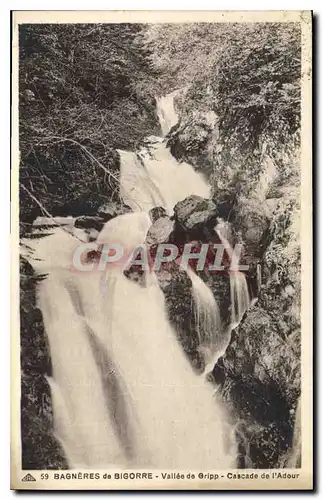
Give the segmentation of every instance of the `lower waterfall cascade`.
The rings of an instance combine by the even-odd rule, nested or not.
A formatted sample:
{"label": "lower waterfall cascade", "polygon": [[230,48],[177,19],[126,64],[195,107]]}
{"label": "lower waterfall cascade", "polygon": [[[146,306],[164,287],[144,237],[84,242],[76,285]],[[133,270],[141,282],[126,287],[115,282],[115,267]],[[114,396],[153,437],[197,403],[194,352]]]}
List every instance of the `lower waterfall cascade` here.
{"label": "lower waterfall cascade", "polygon": [[[48,276],[38,284],[38,305],[42,312],[52,363],[52,376],[48,377],[52,398],[55,434],[62,446],[70,468],[138,467],[183,468],[228,468],[235,465],[236,449],[234,441],[227,438],[233,433],[226,421],[225,410],[210,385],[202,377],[195,374],[185,356],[168,319],[164,296],[154,272],[146,272],[144,287],[128,279],[117,266],[107,268],[103,277],[105,285],[102,290],[102,272],[95,270],[84,273],[73,270],[71,266],[73,252],[80,242],[61,228],[55,228],[50,235],[33,241],[34,257],[33,266],[38,273]],[[151,137],[145,147],[138,154],[121,150],[120,195],[134,212],[116,217],[106,223],[99,235],[98,242],[113,241],[130,248],[143,243],[151,223],[148,213],[151,208],[162,205],[170,215],[177,202],[192,194],[208,198],[212,190],[202,175],[194,171],[193,167],[172,157],[163,138]],[[195,307],[198,333],[201,337],[201,345],[214,350],[221,327],[219,311],[211,290],[193,271],[189,270]],[[245,277],[241,272],[231,276],[232,323],[238,322],[248,305]],[[173,93],[157,101],[157,107],[164,136],[177,121]]]}

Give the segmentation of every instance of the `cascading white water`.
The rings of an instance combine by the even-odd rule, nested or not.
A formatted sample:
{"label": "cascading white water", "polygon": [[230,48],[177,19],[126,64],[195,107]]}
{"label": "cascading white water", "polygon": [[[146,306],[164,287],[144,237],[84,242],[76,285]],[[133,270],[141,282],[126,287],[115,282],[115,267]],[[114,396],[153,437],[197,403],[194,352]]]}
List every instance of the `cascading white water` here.
{"label": "cascading white water", "polygon": [[[231,319],[231,328],[235,328],[240,322],[245,312],[248,308],[250,304],[250,299],[247,281],[245,274],[237,270],[229,270],[230,284]],[[221,242],[230,258],[232,260],[233,250],[227,238],[230,232],[230,228],[227,224],[220,220],[219,224],[214,228],[220,238]]]}
{"label": "cascading white water", "polygon": [[[107,267],[102,279],[102,271],[78,272],[71,267],[73,253],[80,242],[60,229],[54,229],[52,235],[31,242],[34,249],[34,268],[40,273],[48,273],[48,277],[38,285],[38,304],[42,311],[46,333],[48,337],[53,369],[52,376],[49,380],[52,395],[55,432],[64,449],[70,468],[138,467],[214,469],[234,466],[235,446],[228,448],[224,409],[212,395],[212,390],[202,378],[195,375],[179,344],[167,318],[163,294],[153,273],[145,273],[145,287],[127,279],[118,265]],[[207,197],[210,191],[206,181],[187,164],[179,164],[170,156],[163,142],[159,142],[153,157],[142,162],[132,153],[121,153],[121,193],[126,201],[131,201],[134,213],[120,216],[106,223],[98,238],[98,243],[118,243],[128,249],[144,242],[150,221],[146,211],[160,203],[171,211],[175,203],[191,193]],[[191,276],[200,323],[210,336],[218,329],[218,313],[216,303],[209,288],[192,271]],[[172,123],[173,117],[168,118],[168,101],[166,96],[164,113],[165,123]]]}
{"label": "cascading white water", "polygon": [[178,120],[178,116],[175,109],[174,102],[175,97],[179,94],[179,90],[176,90],[171,93],[161,97],[157,98],[157,113],[162,131],[163,137],[167,134],[173,126],[177,124]]}
{"label": "cascading white water", "polygon": [[124,151],[119,151],[121,163],[120,182],[120,195],[129,206],[135,211],[141,210],[147,212],[152,208],[156,206],[163,206],[170,215],[176,203],[181,200],[192,194],[196,194],[207,199],[210,195],[210,188],[202,174],[195,172],[192,166],[184,162],[179,163],[170,153],[164,142],[157,142],[152,137],[152,142],[146,147],[149,148],[149,155],[146,150],[141,150],[138,154]]}
{"label": "cascading white water", "polygon": [[230,286],[231,308],[231,325],[234,329],[240,322],[245,312],[249,306],[250,302],[248,287],[245,275],[244,273],[237,271],[229,271],[230,279]]}
{"label": "cascading white water", "polygon": [[[178,162],[171,154],[163,138],[152,136],[147,139],[147,145],[138,152],[138,154],[120,150],[120,195],[133,211],[143,210],[147,212],[152,208],[158,205],[164,207],[170,215],[176,203],[194,193],[204,198],[210,198],[211,190],[203,175],[196,172],[192,166],[184,162]],[[163,134],[167,134],[172,126],[177,123],[178,117],[174,108],[174,97],[175,92],[157,100],[158,117],[164,117],[161,121]]]}
{"label": "cascading white water", "polygon": [[[58,227],[48,236],[27,243],[34,248],[33,268],[40,274],[47,273],[48,277],[38,284],[38,305],[42,311],[44,324],[49,344],[52,366],[52,376],[49,380],[52,396],[55,432],[62,445],[70,467],[92,467],[110,461],[120,464],[119,444],[114,434],[110,419],[109,410],[105,403],[104,393],[98,368],[91,348],[89,336],[87,332],[88,324],[94,321],[98,329],[105,330],[106,321],[98,286],[98,274],[72,271],[72,255],[80,242]],[[84,306],[92,311],[88,318],[83,310]]]}
{"label": "cascading white water", "polygon": [[197,274],[190,268],[189,268],[187,273],[192,283],[192,297],[194,301],[194,306],[196,330],[198,337],[200,351],[203,355],[206,367],[206,371],[213,368],[217,358],[217,354],[221,346],[221,334],[222,328],[219,308],[215,298],[211,290]]}

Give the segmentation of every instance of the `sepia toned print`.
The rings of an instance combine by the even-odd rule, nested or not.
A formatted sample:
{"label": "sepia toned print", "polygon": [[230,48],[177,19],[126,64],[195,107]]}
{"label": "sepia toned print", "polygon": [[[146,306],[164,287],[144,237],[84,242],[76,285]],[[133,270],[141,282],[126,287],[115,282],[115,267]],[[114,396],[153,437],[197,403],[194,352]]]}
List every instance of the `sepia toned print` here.
{"label": "sepia toned print", "polygon": [[311,14],[307,12],[137,12],[15,12],[13,35],[13,124],[12,367],[12,488],[19,489],[312,489],[311,137]]}

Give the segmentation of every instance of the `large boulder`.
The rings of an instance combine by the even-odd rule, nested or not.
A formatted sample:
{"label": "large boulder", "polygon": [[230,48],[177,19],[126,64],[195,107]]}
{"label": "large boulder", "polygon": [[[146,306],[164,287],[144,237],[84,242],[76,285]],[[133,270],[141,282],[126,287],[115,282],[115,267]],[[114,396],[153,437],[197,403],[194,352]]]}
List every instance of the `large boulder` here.
{"label": "large boulder", "polygon": [[174,230],[175,222],[171,220],[168,216],[164,217],[161,217],[156,220],[149,229],[146,237],[146,241],[148,245],[153,245],[158,244],[165,243],[169,242],[172,234]]}
{"label": "large boulder", "polygon": [[154,222],[161,217],[163,217],[167,216],[167,212],[166,211],[163,207],[160,206],[152,208],[149,212],[149,215],[152,221],[153,222]]}
{"label": "large boulder", "polygon": [[192,195],[177,203],[174,208],[174,217],[176,221],[181,227],[184,230],[190,232],[197,230],[207,225],[215,225],[217,218],[217,208],[213,200],[203,198],[196,195]]}
{"label": "large boulder", "polygon": [[130,207],[126,205],[121,202],[110,201],[110,202],[104,204],[99,207],[97,211],[98,216],[99,216],[106,222],[120,215],[122,215],[126,213],[130,213],[132,211]]}

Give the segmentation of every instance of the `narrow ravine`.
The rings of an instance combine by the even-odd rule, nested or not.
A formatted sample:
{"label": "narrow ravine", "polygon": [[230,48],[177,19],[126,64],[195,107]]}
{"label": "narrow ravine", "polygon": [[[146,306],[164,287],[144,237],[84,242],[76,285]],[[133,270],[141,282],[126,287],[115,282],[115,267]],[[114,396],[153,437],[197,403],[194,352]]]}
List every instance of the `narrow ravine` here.
{"label": "narrow ravine", "polygon": [[[226,422],[225,409],[219,400],[214,397],[212,386],[194,372],[180,345],[168,320],[164,297],[154,273],[146,273],[144,287],[126,278],[119,267],[107,268],[104,277],[106,287],[102,290],[102,271],[76,272],[71,265],[73,252],[80,242],[59,227],[52,235],[33,241],[39,271],[49,276],[38,287],[38,303],[43,315],[46,334],[49,340],[53,372],[49,381],[52,395],[55,431],[71,468],[116,466],[120,467],[207,468],[225,468],[235,465],[235,445],[230,427]],[[155,206],[163,206],[170,215],[176,203],[191,194],[208,197],[211,191],[205,179],[186,163],[178,163],[170,154],[163,139],[152,138],[145,153],[120,152],[121,160],[120,194],[134,212],[119,216],[106,223],[97,240],[102,244],[113,241],[129,248],[144,242],[151,222],[147,212]],[[210,290],[191,270],[190,273],[198,317],[197,322],[207,329],[213,349],[220,326],[218,308]],[[174,123],[173,94],[159,101],[163,133]]]}

